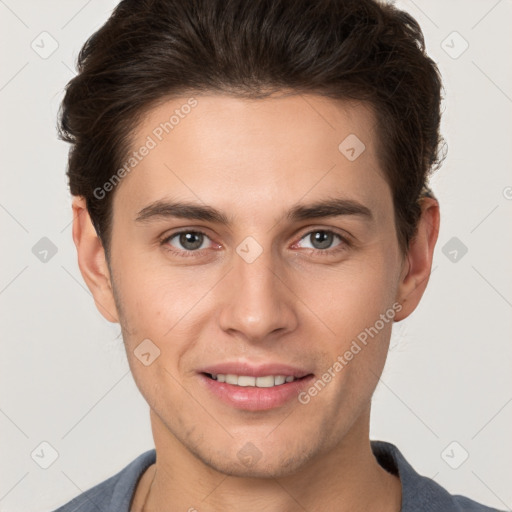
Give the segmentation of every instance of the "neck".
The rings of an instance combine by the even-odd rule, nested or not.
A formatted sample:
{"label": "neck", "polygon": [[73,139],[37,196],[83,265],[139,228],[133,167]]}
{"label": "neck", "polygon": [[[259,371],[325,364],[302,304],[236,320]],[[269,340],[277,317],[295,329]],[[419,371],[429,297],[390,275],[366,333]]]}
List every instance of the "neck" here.
{"label": "neck", "polygon": [[[171,503],[173,510],[208,512],[224,511],[228,512],[243,511],[292,512],[303,509],[312,512],[328,511],[345,512],[363,511],[399,512],[401,504],[401,487],[399,479],[382,468],[373,456],[369,439],[369,409],[355,423],[339,445],[311,460],[299,470],[291,474],[277,478],[252,478],[226,475],[209,466],[192,454],[168,430],[158,417],[152,411],[152,424],[158,461],[143,476],[138,489],[139,499],[134,501],[133,512],[141,510],[145,512],[168,509]],[[146,504],[137,509],[137,504],[143,502],[142,493]]]}

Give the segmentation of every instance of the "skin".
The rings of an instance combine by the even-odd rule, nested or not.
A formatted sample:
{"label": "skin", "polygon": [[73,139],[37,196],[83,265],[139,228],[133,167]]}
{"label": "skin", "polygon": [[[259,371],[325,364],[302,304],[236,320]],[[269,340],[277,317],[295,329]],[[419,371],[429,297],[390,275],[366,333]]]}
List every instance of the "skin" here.
{"label": "skin", "polygon": [[[139,480],[131,511],[141,510],[147,496],[145,510],[252,511],[400,511],[401,481],[380,467],[372,453],[369,438],[370,401],[386,361],[392,326],[390,321],[306,406],[294,399],[278,409],[246,412],[221,402],[200,384],[197,369],[221,361],[279,362],[306,368],[318,378],[350,347],[351,342],[394,304],[402,306],[393,321],[401,321],[414,311],[427,285],[439,228],[439,205],[434,199],[424,198],[417,234],[404,255],[399,249],[391,193],[377,156],[377,137],[373,113],[362,104],[350,104],[314,95],[276,95],[260,101],[206,94],[194,96],[199,103],[117,186],[114,197],[110,266],[81,197],[75,197],[73,233],[80,269],[100,311],[109,321],[121,324],[127,356],[136,384],[149,405],[157,460]],[[161,198],[214,206],[233,218],[229,227],[210,222],[165,217],[142,223],[134,221],[143,208]],[[372,211],[372,221],[355,214],[290,222],[282,217],[293,205],[339,196],[360,202]],[[189,98],[172,98],[149,111],[134,133],[133,148],[139,148],[154,129]],[[162,245],[159,241],[184,228],[206,233],[198,253],[175,237]],[[367,148],[355,161],[349,161],[337,148],[348,134],[356,134]],[[161,355],[147,367],[134,356],[135,348],[147,337],[158,346]],[[235,250],[248,235],[256,239],[264,252],[249,264]],[[242,464],[236,454],[249,442],[256,446],[262,456],[252,468]],[[350,246],[335,236],[327,247],[315,243],[315,230],[330,230],[348,238]]]}

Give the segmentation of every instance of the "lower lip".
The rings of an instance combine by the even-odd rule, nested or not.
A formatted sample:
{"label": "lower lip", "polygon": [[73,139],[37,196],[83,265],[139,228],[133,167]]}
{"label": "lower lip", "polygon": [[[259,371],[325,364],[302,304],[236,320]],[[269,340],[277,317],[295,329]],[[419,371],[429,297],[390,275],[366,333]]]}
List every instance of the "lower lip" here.
{"label": "lower lip", "polygon": [[268,388],[262,388],[250,386],[245,387],[228,384],[212,379],[206,375],[200,373],[201,380],[214,395],[226,403],[236,408],[251,411],[270,410],[281,406],[293,399],[297,397],[300,392],[309,385],[314,376],[310,375],[298,380]]}

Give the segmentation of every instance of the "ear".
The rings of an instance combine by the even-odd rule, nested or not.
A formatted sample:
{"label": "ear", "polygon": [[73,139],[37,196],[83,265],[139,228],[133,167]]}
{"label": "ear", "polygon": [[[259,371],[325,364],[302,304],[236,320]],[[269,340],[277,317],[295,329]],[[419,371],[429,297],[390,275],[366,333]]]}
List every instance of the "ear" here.
{"label": "ear", "polygon": [[436,199],[429,197],[421,198],[421,215],[415,237],[411,241],[405,256],[396,299],[403,307],[395,316],[395,321],[403,320],[411,314],[417,307],[429,281],[431,270],[434,249],[438,236],[440,221],[439,203]]}
{"label": "ear", "polygon": [[78,263],[81,273],[88,287],[92,294],[97,308],[108,321],[115,323],[119,322],[118,313],[115,304],[110,275],[103,246],[97,234],[86,207],[85,197],[74,196],[72,201],[73,217],[73,239],[77,249]]}

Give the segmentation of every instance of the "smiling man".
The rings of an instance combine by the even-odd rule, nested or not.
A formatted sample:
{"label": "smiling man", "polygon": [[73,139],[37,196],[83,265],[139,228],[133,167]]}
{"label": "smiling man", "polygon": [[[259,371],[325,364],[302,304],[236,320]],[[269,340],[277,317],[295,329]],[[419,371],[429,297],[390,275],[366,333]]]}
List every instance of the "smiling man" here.
{"label": "smiling man", "polygon": [[129,365],[139,390],[148,403],[155,446],[117,474],[59,508],[59,512],[212,511],[483,511],[492,510],[467,498],[452,495],[431,480],[416,473],[393,444],[369,439],[371,399],[385,364],[393,323],[409,316],[417,306],[428,282],[439,225],[439,205],[428,189],[428,175],[438,163],[440,83],[437,68],[424,52],[423,35],[413,18],[395,8],[369,0],[274,0],[192,1],[122,1],[106,24],[86,43],[79,57],[79,73],[68,85],[62,108],[60,134],[72,145],[68,171],[74,211],[73,235],[80,269],[100,312],[111,322],[120,322]]}

